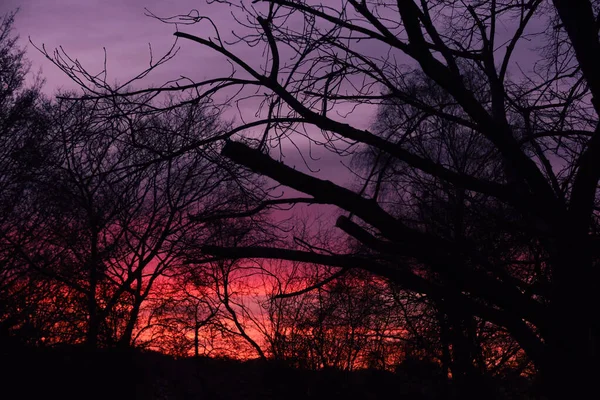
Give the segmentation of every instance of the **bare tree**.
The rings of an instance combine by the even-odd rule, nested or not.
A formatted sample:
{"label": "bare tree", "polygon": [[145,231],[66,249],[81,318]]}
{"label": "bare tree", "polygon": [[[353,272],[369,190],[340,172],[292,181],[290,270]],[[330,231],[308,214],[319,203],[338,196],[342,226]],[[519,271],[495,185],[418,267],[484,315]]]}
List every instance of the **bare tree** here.
{"label": "bare tree", "polygon": [[[248,94],[243,88],[259,89],[264,118],[232,128],[231,134],[260,125],[266,128],[255,143],[228,142],[221,154],[246,167],[308,196],[304,198],[270,200],[269,204],[313,202],[337,206],[344,212],[335,225],[370,252],[340,253],[255,246],[231,248],[205,247],[203,251],[234,258],[257,257],[295,260],[345,268],[359,268],[384,277],[413,292],[426,294],[448,310],[487,321],[509,332],[541,373],[549,397],[558,398],[595,393],[599,321],[594,315],[598,303],[597,272],[597,187],[600,176],[598,119],[600,88],[600,49],[597,2],[587,0],[454,2],[442,1],[363,2],[348,0],[334,6],[304,1],[268,0],[251,5],[234,3],[245,31],[236,45],[265,46],[262,68],[236,56],[236,46],[228,44],[218,32],[208,39],[178,30],[175,35],[216,51],[233,64],[232,73],[219,79],[149,89],[147,93],[190,89],[203,99],[224,88],[240,87],[239,100]],[[383,178],[402,176],[399,169],[414,171],[431,180],[431,193],[448,204],[453,202],[491,225],[497,236],[512,237],[517,245],[527,241],[537,249],[534,253],[521,252],[516,245],[509,259],[500,256],[490,241],[486,247],[468,237],[425,228],[423,221],[413,220],[397,204],[388,205],[378,189]],[[341,156],[368,148],[399,166],[366,176],[364,188],[354,191],[287,166],[266,154],[268,147],[291,141],[300,144],[300,137]],[[392,132],[379,132],[345,122],[338,112],[371,105],[384,107],[388,104],[402,104],[405,111]],[[452,149],[463,145],[468,136],[485,147],[492,163],[483,168],[447,163]],[[409,140],[417,135],[423,143],[454,143],[438,154],[417,149]],[[405,190],[400,178],[392,185],[402,199],[426,195]],[[170,21],[193,23],[207,20],[192,13]],[[64,58],[56,62],[75,78],[79,72]],[[518,58],[521,51],[529,51],[528,60]],[[443,197],[435,185],[444,186]]]}
{"label": "bare tree", "polygon": [[189,274],[170,275],[164,282],[159,283],[148,300],[141,317],[148,321],[139,329],[134,341],[136,347],[156,349],[165,353],[177,356],[209,356],[219,351],[216,336],[215,317],[219,311],[220,304],[215,299],[207,284],[197,280],[189,279]]}
{"label": "bare tree", "polygon": [[386,289],[385,282],[366,276],[358,270],[320,287],[310,294],[307,304],[308,311],[304,313],[304,318],[296,321],[304,335],[318,367],[332,367],[349,371],[360,368],[391,369],[397,365],[398,359],[394,356],[399,354],[400,345],[404,340],[403,334],[404,328],[400,313]]}
{"label": "bare tree", "polygon": [[[22,256],[30,269],[61,285],[72,294],[70,310],[75,323],[84,336],[79,338],[92,347],[111,345],[130,346],[138,332],[143,305],[158,280],[163,279],[181,263],[189,242],[198,243],[210,236],[204,224],[198,221],[198,216],[227,211],[239,205],[240,190],[235,188],[244,178],[218,165],[218,150],[214,139],[222,129],[218,117],[204,104],[196,104],[157,115],[151,113],[130,118],[125,110],[132,105],[104,100],[59,101],[53,112],[54,127],[48,140],[54,147],[52,162],[35,183],[33,194],[35,214],[23,223],[23,227],[31,226],[33,233],[27,242],[13,242],[13,250]],[[192,142],[196,150],[173,155]],[[198,141],[203,141],[205,146],[197,147]]]}
{"label": "bare tree", "polygon": [[[46,153],[43,136],[48,128],[48,120],[45,110],[46,100],[41,92],[42,81],[39,76],[33,77],[33,84],[29,85],[25,81],[30,74],[30,65],[26,57],[24,49],[18,48],[18,36],[14,34],[13,27],[16,11],[1,17],[0,24],[0,260],[0,337],[4,339],[6,335],[22,337],[39,344],[45,334],[41,325],[49,323],[48,316],[36,308],[42,304],[37,299],[44,293],[50,293],[54,291],[34,274],[29,274],[21,258],[10,251],[12,241],[25,239],[30,232],[18,230],[19,220],[27,217],[30,203],[28,195],[33,177],[39,173],[45,163]],[[27,330],[29,334],[20,334]]]}

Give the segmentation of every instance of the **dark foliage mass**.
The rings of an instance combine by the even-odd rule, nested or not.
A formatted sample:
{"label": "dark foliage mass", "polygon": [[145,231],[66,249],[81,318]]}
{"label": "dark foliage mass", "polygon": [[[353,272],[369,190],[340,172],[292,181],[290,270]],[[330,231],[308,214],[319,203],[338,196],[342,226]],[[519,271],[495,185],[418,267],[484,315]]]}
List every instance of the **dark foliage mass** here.
{"label": "dark foliage mass", "polygon": [[[175,79],[157,87],[139,88],[139,80],[173,58],[177,46],[126,84],[109,85],[105,72],[93,75],[62,50],[44,54],[83,90],[42,97],[40,78],[27,81],[29,65],[12,29],[14,14],[5,15],[0,26],[0,344],[24,350],[12,355],[14,382],[32,367],[43,387],[106,394],[119,385],[142,398],[191,398],[197,396],[228,398],[379,398],[389,393],[410,398],[585,398],[598,395],[600,320],[599,252],[600,110],[600,3],[595,0],[518,0],[458,1],[448,0],[356,1],[260,0],[251,2],[220,0],[210,2],[229,7],[238,26],[230,36],[199,11],[157,20],[176,24],[175,37],[216,52],[232,69],[207,80]],[[340,161],[352,179],[322,180],[323,168]],[[352,118],[359,112],[372,114],[370,123]],[[246,362],[220,361],[203,357],[233,357]],[[203,37],[192,33],[200,23]],[[233,109],[240,114],[227,122]]]}

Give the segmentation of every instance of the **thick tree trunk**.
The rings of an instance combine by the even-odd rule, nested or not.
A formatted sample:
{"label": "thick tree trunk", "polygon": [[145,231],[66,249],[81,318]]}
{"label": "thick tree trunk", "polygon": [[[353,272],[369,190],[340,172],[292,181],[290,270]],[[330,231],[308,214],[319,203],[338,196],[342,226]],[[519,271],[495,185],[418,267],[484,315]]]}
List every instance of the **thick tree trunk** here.
{"label": "thick tree trunk", "polygon": [[133,337],[133,333],[138,318],[141,305],[141,300],[136,300],[132,307],[126,326],[122,335],[118,342],[118,346],[124,348],[132,346]]}
{"label": "thick tree trunk", "polygon": [[450,329],[450,342],[452,346],[451,370],[454,383],[456,388],[461,396],[484,398],[489,397],[491,394],[489,389],[485,384],[480,368],[477,362],[481,357],[481,350],[476,343],[476,332],[473,318],[454,314],[448,314]]}
{"label": "thick tree trunk", "polygon": [[200,327],[198,323],[196,321],[194,332],[194,355],[196,358],[199,357],[199,331]]}
{"label": "thick tree trunk", "polygon": [[86,336],[86,344],[88,348],[94,349],[98,348],[99,324],[97,309],[95,298],[88,299],[88,314],[89,312]]}
{"label": "thick tree trunk", "polygon": [[87,303],[88,309],[88,320],[86,336],[86,344],[89,348],[94,349],[98,348],[98,341],[100,321],[99,320],[98,305],[96,300],[97,282],[96,272],[93,268],[90,275],[90,292],[88,295]]}
{"label": "thick tree trunk", "polygon": [[597,324],[598,317],[597,298],[598,283],[593,268],[590,245],[586,242],[587,238],[571,239],[565,237],[552,272],[552,286],[550,330],[546,338],[547,356],[541,369],[543,386],[549,399],[580,398],[599,398],[598,380],[600,376],[600,369],[597,357],[597,343],[598,339]]}
{"label": "thick tree trunk", "polygon": [[86,343],[89,348],[94,349],[98,348],[98,339],[100,327],[100,318],[97,299],[97,295],[99,279],[98,248],[98,236],[94,221],[89,221],[92,227],[90,236],[91,240],[90,257],[87,261],[87,265],[89,269],[89,292],[87,293],[88,321]]}
{"label": "thick tree trunk", "polygon": [[[589,348],[590,340],[582,329],[564,326],[561,337],[548,343],[548,359],[545,371],[542,371],[542,381],[546,395],[549,399],[588,398],[598,398],[600,394],[598,387],[598,381],[600,374],[597,361]],[[572,328],[570,332],[565,332],[570,328]]]}
{"label": "thick tree trunk", "polygon": [[440,338],[442,346],[442,352],[441,356],[442,368],[444,375],[446,378],[452,370],[451,361],[451,345],[450,330],[448,322],[445,313],[440,311],[438,314],[438,319],[440,327]]}

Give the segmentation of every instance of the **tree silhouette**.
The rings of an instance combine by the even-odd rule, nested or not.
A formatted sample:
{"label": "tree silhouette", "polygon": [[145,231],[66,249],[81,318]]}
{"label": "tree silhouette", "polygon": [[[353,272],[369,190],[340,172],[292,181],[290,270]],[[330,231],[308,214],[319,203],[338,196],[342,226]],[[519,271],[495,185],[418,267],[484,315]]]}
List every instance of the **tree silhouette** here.
{"label": "tree silhouette", "polygon": [[[104,99],[100,100],[59,101],[50,108],[52,123],[45,139],[52,152],[42,173],[31,184],[27,214],[22,214],[18,230],[29,233],[21,240],[12,240],[7,250],[45,282],[59,286],[60,297],[70,305],[62,310],[63,319],[54,330],[58,337],[72,331],[70,342],[84,341],[92,348],[107,346],[131,346],[143,325],[146,301],[153,292],[155,283],[177,273],[191,242],[198,243],[209,238],[210,232],[198,218],[217,212],[226,212],[239,206],[234,197],[241,197],[237,182],[243,180],[243,174],[232,176],[228,170],[219,165],[218,145],[214,139],[222,129],[217,115],[211,113],[206,104],[193,104],[186,108],[176,108],[168,113],[139,115],[135,118],[123,117],[129,104]],[[193,142],[196,149],[174,156],[175,152]],[[205,144],[197,148],[198,140]]]}
{"label": "tree silhouette", "polygon": [[39,276],[30,274],[23,262],[10,251],[13,241],[27,238],[29,231],[18,231],[19,220],[27,215],[29,200],[28,194],[32,180],[42,169],[46,155],[46,150],[43,145],[44,136],[48,128],[48,119],[44,109],[47,101],[41,93],[42,80],[39,76],[33,77],[33,84],[27,84],[26,79],[30,71],[30,65],[24,50],[18,47],[18,36],[13,33],[13,25],[16,12],[5,14],[0,21],[0,259],[0,340],[10,336],[18,336],[32,343],[39,343],[44,334],[49,315],[43,311],[43,304],[38,296],[43,293],[54,293],[54,288],[39,280]]}
{"label": "tree silhouette", "polygon": [[[218,30],[210,37],[201,37],[178,30],[174,35],[216,51],[234,66],[230,74],[217,79],[146,89],[147,94],[170,90],[191,90],[201,99],[232,86],[241,88],[233,101],[259,97],[263,118],[233,127],[229,136],[261,125],[266,129],[254,140],[227,142],[222,151],[223,156],[308,197],[270,200],[263,205],[315,203],[335,205],[343,212],[335,225],[359,245],[359,250],[336,254],[313,247],[305,250],[264,246],[231,247],[205,246],[203,252],[230,258],[262,257],[308,262],[350,269],[358,268],[386,278],[403,289],[428,296],[447,315],[458,315],[451,324],[460,327],[476,318],[506,330],[535,364],[551,399],[595,393],[593,378],[599,373],[597,358],[599,320],[594,313],[598,304],[597,187],[600,176],[600,135],[598,128],[600,85],[600,42],[598,38],[598,3],[586,0],[457,2],[453,1],[428,1],[372,2],[348,0],[336,6],[305,1],[267,0],[247,4],[229,3],[241,16],[237,45],[227,43]],[[300,144],[302,138],[337,155],[372,153],[372,173],[362,174],[363,186],[353,190],[300,171],[269,156],[268,149],[290,142]],[[400,109],[397,118],[383,129],[368,129],[340,118],[340,111],[362,108]],[[84,81],[90,75],[57,52],[55,62],[96,96],[108,86],[97,80]],[[235,55],[237,47],[264,45],[263,66]],[[193,13],[164,21],[188,24],[206,21],[205,17]],[[126,98],[138,95],[116,91]],[[397,200],[388,204],[386,194]],[[518,54],[528,50],[526,59]]]}

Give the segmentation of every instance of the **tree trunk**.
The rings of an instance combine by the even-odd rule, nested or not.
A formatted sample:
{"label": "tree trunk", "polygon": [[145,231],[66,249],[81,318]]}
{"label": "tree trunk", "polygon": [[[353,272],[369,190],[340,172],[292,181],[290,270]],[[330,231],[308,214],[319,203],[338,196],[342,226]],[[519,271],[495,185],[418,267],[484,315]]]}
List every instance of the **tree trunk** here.
{"label": "tree trunk", "polygon": [[197,359],[199,356],[199,332],[200,326],[198,322],[196,321],[194,332],[194,355]]}
{"label": "tree trunk", "polygon": [[99,325],[100,325],[98,309],[98,305],[96,300],[97,284],[97,277],[95,268],[92,268],[90,272],[90,291],[88,294],[88,320],[86,336],[86,344],[89,348],[94,349],[98,348]]}
{"label": "tree trunk", "polygon": [[98,348],[99,325],[99,321],[97,309],[97,306],[94,295],[90,295],[88,301],[88,314],[89,312],[86,336],[86,344],[89,348],[94,349]]}
{"label": "tree trunk", "polygon": [[120,339],[119,338],[118,346],[124,348],[130,347],[132,344],[133,336],[133,332],[138,318],[142,300],[140,299],[136,299],[133,305],[124,331]]}
{"label": "tree trunk", "polygon": [[545,371],[542,371],[542,383],[548,399],[587,398],[597,398],[599,394],[597,381],[600,376],[600,372],[597,361],[589,348],[590,339],[584,331],[578,327],[571,327],[565,326],[559,337],[548,342],[548,359]]}
{"label": "tree trunk", "polygon": [[550,326],[550,331],[546,338],[547,356],[540,371],[544,388],[549,399],[578,398],[598,398],[597,381],[600,377],[600,368],[597,360],[598,320],[597,296],[598,284],[594,271],[591,255],[591,250],[586,238],[575,239],[575,234],[572,239],[564,239],[552,272],[552,284]]}
{"label": "tree trunk", "polygon": [[452,348],[452,356],[450,365],[454,384],[460,396],[483,398],[488,398],[491,394],[483,379],[480,369],[476,362],[481,356],[478,352],[482,351],[476,344],[476,334],[473,317],[462,315],[455,313],[448,313],[449,337]]}
{"label": "tree trunk", "polygon": [[89,269],[89,293],[87,294],[88,306],[88,327],[86,341],[87,346],[92,349],[98,348],[98,339],[100,327],[100,318],[97,300],[97,294],[99,278],[98,251],[98,236],[94,221],[90,221],[91,231],[91,241],[90,256],[87,261],[87,265]]}

